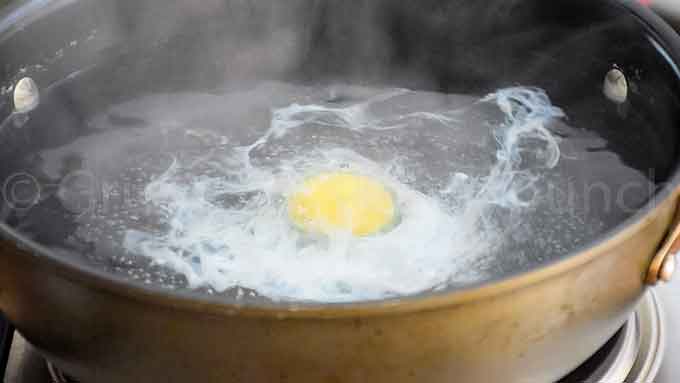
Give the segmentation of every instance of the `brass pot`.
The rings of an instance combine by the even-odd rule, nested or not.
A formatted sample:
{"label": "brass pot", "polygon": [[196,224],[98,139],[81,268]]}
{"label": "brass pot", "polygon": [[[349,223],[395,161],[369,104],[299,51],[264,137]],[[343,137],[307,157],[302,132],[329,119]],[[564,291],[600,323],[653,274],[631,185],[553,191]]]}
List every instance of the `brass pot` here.
{"label": "brass pot", "polygon": [[[293,382],[297,383],[488,382],[548,382],[558,380],[589,357],[625,323],[648,286],[672,275],[672,253],[680,230],[671,230],[679,197],[675,158],[671,153],[672,164],[658,176],[666,182],[648,204],[592,246],[537,267],[474,286],[384,301],[349,304],[240,303],[191,292],[167,291],[110,275],[78,259],[63,257],[3,224],[0,246],[0,307],[20,332],[60,369],[83,382]],[[607,1],[514,1],[493,1],[480,5],[473,1],[425,1],[418,7],[398,1],[354,2],[295,1],[288,4],[266,1],[183,2],[82,0],[76,1],[25,2],[0,16],[0,55],[11,58],[1,76],[11,78],[16,63],[27,63],[65,42],[97,32],[91,45],[83,44],[37,77],[44,83],[59,80],[72,70],[105,63],[114,55],[145,53],[161,44],[164,66],[154,67],[127,57],[105,77],[68,100],[69,105],[101,104],[117,98],[144,77],[147,87],[166,77],[173,87],[190,87],[206,79],[180,77],[186,67],[241,80],[259,76],[282,76],[298,64],[304,68],[301,77],[328,73],[328,78],[353,78],[425,86],[409,74],[429,70],[439,90],[449,90],[454,73],[468,73],[463,85],[471,92],[530,78],[546,79],[541,85],[576,93],[575,78],[599,80],[590,92],[598,92],[613,60],[620,65],[643,55],[650,59],[641,61],[637,92],[653,92],[637,100],[637,108],[659,110],[669,125],[679,121],[680,80],[668,61],[680,58],[678,38],[665,24],[641,6]],[[439,59],[453,60],[461,50],[411,61],[410,51],[431,42],[463,44],[445,39],[458,24],[474,48],[497,29],[494,18],[512,18],[518,6],[518,21],[500,27],[521,30],[526,23],[562,20],[563,36],[595,26],[593,39],[567,39],[574,62],[593,59],[593,65],[570,76],[555,76],[555,64],[516,72],[526,61],[470,66],[460,61],[443,70]],[[272,39],[271,30],[263,32],[253,20],[265,16],[307,38],[325,34],[323,25],[344,30],[342,48],[308,53],[306,62],[291,61],[257,39]],[[432,28],[399,37],[414,44],[392,55],[381,50],[386,41],[363,41],[361,29],[390,17],[417,25],[428,19]],[[204,55],[227,49],[229,56],[213,66],[188,61],[197,42],[205,42]],[[71,108],[50,108],[30,116],[34,122],[74,120]],[[18,150],[22,137],[2,136],[9,142],[0,153],[3,166],[10,167],[26,146]],[[257,48],[243,52],[230,44],[216,45],[206,38],[231,33]],[[288,7],[326,17],[306,24],[281,9]],[[78,135],[55,134],[41,141],[27,141],[37,149],[55,140],[67,143]],[[502,44],[478,53],[484,59],[503,54]],[[540,52],[562,58],[562,50],[549,46]],[[96,93],[105,83],[110,85],[110,95]],[[344,21],[335,25],[327,20],[330,16]],[[351,66],[344,56],[358,56]],[[648,128],[674,130],[677,125]],[[666,143],[672,153],[678,143]],[[602,107],[612,102],[602,96]],[[119,72],[126,63],[126,78]],[[405,33],[396,29],[386,36]]]}

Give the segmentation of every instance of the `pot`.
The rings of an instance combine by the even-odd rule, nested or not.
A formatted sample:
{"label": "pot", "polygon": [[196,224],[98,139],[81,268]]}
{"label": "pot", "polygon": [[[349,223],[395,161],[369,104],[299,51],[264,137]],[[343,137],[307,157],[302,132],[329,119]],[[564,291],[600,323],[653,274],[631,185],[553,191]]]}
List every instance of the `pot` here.
{"label": "pot", "polygon": [[[15,114],[7,84],[0,100],[0,115],[5,121],[0,129],[0,165],[5,182],[0,245],[0,308],[23,336],[60,369],[82,382],[373,382],[546,382],[559,380],[595,352],[624,324],[649,286],[672,275],[672,250],[680,232],[674,225],[679,191],[677,126],[680,119],[679,37],[649,10],[636,2],[598,1],[423,1],[416,3],[392,0],[335,2],[316,0],[275,1],[145,1],[58,0],[13,2],[0,16],[0,82],[11,85],[30,75],[42,90],[37,109]],[[44,194],[50,188],[23,167],[37,152],[81,139],[89,117],[104,107],[142,94],[208,88],[219,82],[235,89],[263,78],[308,82],[342,81],[482,95],[504,86],[523,84],[542,87],[569,116],[605,136],[625,163],[643,171],[654,184],[650,198],[596,240],[566,254],[546,254],[547,261],[519,267],[483,282],[378,301],[330,304],[238,300],[191,290],[169,290],[102,270],[99,259],[64,255],[63,249],[51,245],[71,235],[72,229],[43,193],[33,202],[42,207],[35,219],[46,229],[29,232],[11,223],[11,212],[33,206],[19,205],[7,185],[37,185]]]}

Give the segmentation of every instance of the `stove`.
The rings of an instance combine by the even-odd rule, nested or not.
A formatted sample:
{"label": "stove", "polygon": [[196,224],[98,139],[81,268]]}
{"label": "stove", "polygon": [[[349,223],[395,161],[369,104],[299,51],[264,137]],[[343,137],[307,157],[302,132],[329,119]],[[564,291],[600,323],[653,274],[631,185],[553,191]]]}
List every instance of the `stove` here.
{"label": "stove", "polygon": [[666,347],[666,335],[665,314],[657,294],[653,291],[649,291],[635,313],[618,333],[580,367],[559,383],[570,383],[574,382],[583,383],[610,383],[620,382],[643,383],[660,383],[657,379],[664,358]]}

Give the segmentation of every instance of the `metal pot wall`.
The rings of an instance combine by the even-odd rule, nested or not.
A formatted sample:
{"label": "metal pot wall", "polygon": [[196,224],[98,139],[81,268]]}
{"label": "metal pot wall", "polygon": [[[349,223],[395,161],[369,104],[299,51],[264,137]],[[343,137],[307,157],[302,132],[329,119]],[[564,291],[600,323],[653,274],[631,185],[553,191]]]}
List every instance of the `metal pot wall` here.
{"label": "metal pot wall", "polygon": [[[677,125],[680,120],[680,81],[675,64],[680,56],[679,38],[651,12],[636,4],[607,1],[455,1],[451,2],[349,1],[214,1],[192,2],[83,0],[79,1],[28,1],[6,10],[0,18],[0,81],[11,83],[28,74],[43,86],[42,102],[19,131],[2,124],[0,162],[4,178],[20,171],[24,154],[75,140],[87,116],[117,100],[152,91],[202,88],[216,82],[236,86],[266,77],[299,81],[351,81],[478,94],[506,84],[527,83],[543,87],[577,120],[589,119],[621,146],[626,161],[654,171],[651,177],[659,185],[651,201],[592,246],[478,285],[389,300],[351,304],[317,304],[233,301],[190,291],[168,291],[108,274],[82,258],[64,256],[49,246],[51,237],[68,235],[68,226],[50,226],[49,204],[42,219],[49,229],[30,238],[4,223],[0,245],[0,307],[20,332],[58,367],[83,382],[408,382],[554,382],[588,358],[622,326],[649,284],[672,274],[669,252],[678,233],[670,230],[677,206]],[[627,99],[634,111],[625,113],[602,93],[602,81],[615,63],[635,85]],[[7,117],[13,106],[5,94],[0,100],[0,112]],[[68,75],[78,69],[87,80],[69,85]]]}

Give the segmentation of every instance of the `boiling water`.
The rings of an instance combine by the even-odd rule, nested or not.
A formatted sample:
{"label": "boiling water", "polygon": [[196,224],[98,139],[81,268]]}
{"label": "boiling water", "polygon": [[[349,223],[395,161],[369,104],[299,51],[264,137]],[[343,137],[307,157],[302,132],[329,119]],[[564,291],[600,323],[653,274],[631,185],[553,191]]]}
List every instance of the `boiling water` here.
{"label": "boiling water", "polygon": [[[92,246],[91,256],[106,260],[107,268],[150,283],[242,296],[245,292],[273,299],[345,302],[408,295],[453,285],[464,285],[533,266],[586,243],[611,225],[576,192],[569,193],[571,169],[598,155],[616,175],[606,183],[635,181],[647,186],[646,177],[624,166],[613,153],[591,153],[586,149],[599,141],[593,134],[566,126],[566,114],[540,89],[518,87],[503,89],[483,97],[438,94],[400,89],[375,89],[345,86],[307,87],[270,82],[240,93],[152,95],[116,106],[89,122],[97,133],[60,148],[43,153],[43,173],[62,182],[56,197],[72,214],[77,225],[68,241]],[[286,201],[308,177],[338,171],[367,176],[383,184],[394,195],[399,220],[391,229],[363,238],[340,232],[322,236],[304,233],[289,221]],[[64,174],[62,165],[76,157],[79,171]],[[98,190],[94,199],[82,189]],[[643,203],[647,195],[639,195],[633,203]]]}

